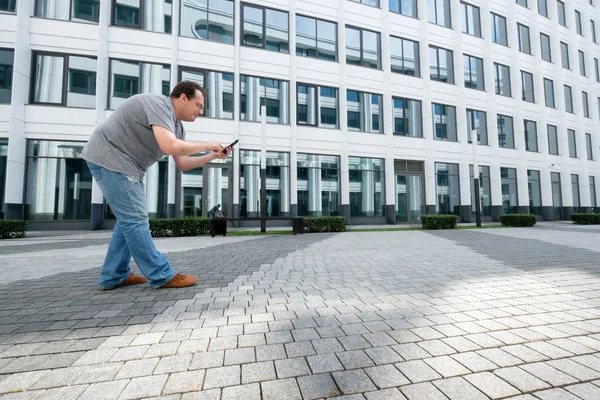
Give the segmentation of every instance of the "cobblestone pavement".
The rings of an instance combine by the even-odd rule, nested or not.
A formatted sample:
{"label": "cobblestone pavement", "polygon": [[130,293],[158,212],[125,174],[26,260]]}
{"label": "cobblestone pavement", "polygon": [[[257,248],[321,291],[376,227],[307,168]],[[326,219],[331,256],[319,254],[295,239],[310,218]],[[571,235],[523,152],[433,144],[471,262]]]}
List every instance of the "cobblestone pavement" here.
{"label": "cobblestone pavement", "polygon": [[600,399],[600,230],[596,228],[549,225],[532,228],[438,231],[352,232],[337,234],[179,238],[157,240],[157,247],[168,255],[177,270],[201,275],[198,285],[184,289],[156,289],[143,285],[101,292],[96,283],[110,234],[68,235],[0,242],[0,399],[140,399],[159,398],[173,400],[212,399],[368,399],[454,400],[501,399],[539,400]]}

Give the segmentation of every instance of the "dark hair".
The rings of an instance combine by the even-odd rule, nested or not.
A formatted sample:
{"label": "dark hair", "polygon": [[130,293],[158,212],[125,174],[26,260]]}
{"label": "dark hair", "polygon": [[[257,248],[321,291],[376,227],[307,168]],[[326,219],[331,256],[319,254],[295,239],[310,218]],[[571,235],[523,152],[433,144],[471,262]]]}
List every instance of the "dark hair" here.
{"label": "dark hair", "polygon": [[172,91],[170,95],[172,97],[177,98],[181,96],[181,94],[185,94],[189,98],[194,98],[196,91],[200,91],[205,99],[206,102],[207,98],[207,91],[203,88],[197,83],[192,81],[182,81],[175,86]]}

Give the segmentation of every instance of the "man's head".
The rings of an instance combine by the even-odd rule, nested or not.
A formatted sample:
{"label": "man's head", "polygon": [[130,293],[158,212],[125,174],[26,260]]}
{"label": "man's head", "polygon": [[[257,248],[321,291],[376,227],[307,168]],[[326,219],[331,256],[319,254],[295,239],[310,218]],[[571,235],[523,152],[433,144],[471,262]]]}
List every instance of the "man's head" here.
{"label": "man's head", "polygon": [[173,102],[177,120],[192,122],[199,116],[203,114],[205,105],[205,100],[207,93],[205,89],[195,82],[189,81],[182,81],[175,86],[170,95]]}

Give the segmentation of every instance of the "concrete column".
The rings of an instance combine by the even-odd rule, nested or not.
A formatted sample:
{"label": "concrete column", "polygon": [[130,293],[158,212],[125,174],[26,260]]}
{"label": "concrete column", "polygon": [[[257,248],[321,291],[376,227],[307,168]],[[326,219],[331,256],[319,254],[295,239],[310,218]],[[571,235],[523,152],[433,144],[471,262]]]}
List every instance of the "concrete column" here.
{"label": "concrete column", "polygon": [[[172,32],[171,36],[172,50],[172,54],[170,76],[170,87],[173,88],[178,82],[178,43],[181,0],[172,0]],[[167,203],[166,218],[174,218],[176,215],[176,191],[182,188],[177,186],[177,169],[173,156],[168,156],[168,168],[167,172],[168,176],[167,183]],[[219,73],[219,79],[221,76]]]}

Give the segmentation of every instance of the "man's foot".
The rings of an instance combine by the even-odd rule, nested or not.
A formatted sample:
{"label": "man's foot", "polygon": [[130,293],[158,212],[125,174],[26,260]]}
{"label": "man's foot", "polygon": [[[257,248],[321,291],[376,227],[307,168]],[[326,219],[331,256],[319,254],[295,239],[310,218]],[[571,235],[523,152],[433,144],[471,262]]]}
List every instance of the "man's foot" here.
{"label": "man's foot", "polygon": [[194,285],[198,281],[198,277],[196,276],[185,275],[178,273],[166,284],[159,287],[162,288],[179,288],[188,287]]}
{"label": "man's foot", "polygon": [[111,290],[122,287],[127,286],[141,284],[147,282],[147,279],[144,277],[135,275],[131,272],[125,281],[113,288],[104,288],[104,290]]}

